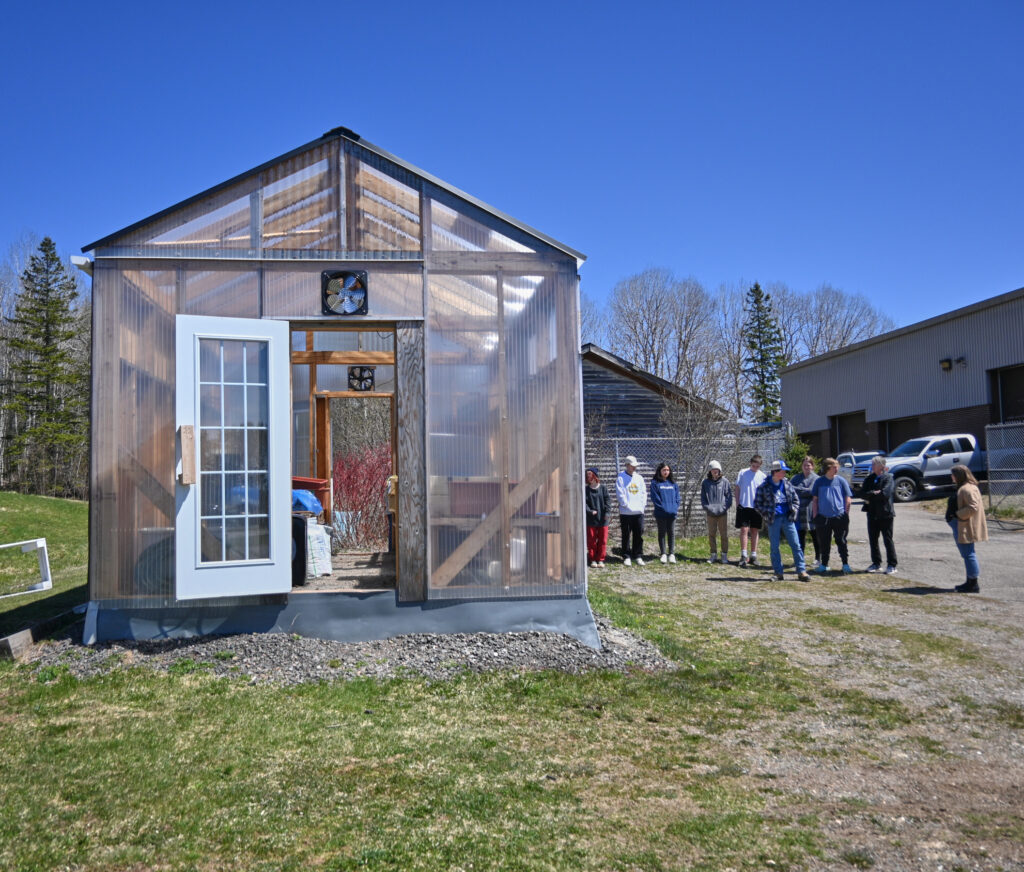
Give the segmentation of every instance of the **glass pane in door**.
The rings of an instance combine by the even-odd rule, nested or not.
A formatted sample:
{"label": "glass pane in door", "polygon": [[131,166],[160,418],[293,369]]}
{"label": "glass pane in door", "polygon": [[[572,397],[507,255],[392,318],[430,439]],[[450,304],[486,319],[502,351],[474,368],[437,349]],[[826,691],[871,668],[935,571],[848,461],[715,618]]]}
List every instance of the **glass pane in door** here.
{"label": "glass pane in door", "polygon": [[200,404],[200,562],[204,564],[268,559],[269,493],[267,470],[268,398],[267,341],[245,339],[201,339],[199,384]]}

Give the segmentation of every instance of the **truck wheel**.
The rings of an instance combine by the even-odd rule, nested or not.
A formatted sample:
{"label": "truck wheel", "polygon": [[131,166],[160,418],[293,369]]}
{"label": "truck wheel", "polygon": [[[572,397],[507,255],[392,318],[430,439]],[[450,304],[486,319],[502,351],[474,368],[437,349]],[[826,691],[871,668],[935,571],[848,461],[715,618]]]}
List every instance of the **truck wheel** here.
{"label": "truck wheel", "polygon": [[897,502],[909,502],[914,500],[917,494],[917,482],[912,478],[903,476],[896,478],[894,485],[894,496]]}

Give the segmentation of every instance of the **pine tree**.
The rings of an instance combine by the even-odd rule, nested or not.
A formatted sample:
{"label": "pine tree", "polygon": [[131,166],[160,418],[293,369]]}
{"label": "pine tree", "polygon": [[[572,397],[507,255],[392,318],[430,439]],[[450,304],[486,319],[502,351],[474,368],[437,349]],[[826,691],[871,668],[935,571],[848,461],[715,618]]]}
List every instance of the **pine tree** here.
{"label": "pine tree", "polygon": [[11,328],[8,344],[11,357],[8,383],[4,385],[4,404],[14,423],[6,448],[12,485],[23,492],[65,496],[82,496],[86,489],[86,455],[88,440],[88,365],[75,354],[77,283],[62,263],[52,240],[48,237],[42,241],[21,277],[21,287],[12,316],[6,319]]}
{"label": "pine tree", "polygon": [[781,413],[781,391],[779,371],[784,362],[784,354],[781,330],[773,313],[770,297],[756,282],[748,291],[744,303],[744,321],[742,334],[744,347],[744,374],[751,390],[754,410],[760,421],[778,421]]}

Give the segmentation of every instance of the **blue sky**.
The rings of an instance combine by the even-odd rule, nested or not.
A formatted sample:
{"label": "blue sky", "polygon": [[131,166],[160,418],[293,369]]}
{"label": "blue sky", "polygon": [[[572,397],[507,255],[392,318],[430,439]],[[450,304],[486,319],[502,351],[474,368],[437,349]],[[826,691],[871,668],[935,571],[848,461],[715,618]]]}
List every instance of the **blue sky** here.
{"label": "blue sky", "polygon": [[44,1],[7,8],[1,61],[0,253],[25,231],[49,235],[68,253],[341,125],[589,256],[581,272],[585,292],[600,301],[619,279],[650,266],[664,266],[713,288],[724,282],[781,281],[804,292],[824,282],[867,297],[902,326],[1024,285],[1024,68],[1018,52],[1024,37],[1024,2],[673,3],[320,3],[56,3]]}

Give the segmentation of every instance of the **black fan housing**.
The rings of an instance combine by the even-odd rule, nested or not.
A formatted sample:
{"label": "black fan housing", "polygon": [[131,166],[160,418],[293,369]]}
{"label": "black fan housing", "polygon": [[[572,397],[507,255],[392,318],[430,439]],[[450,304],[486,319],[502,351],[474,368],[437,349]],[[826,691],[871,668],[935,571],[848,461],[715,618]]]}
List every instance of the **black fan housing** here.
{"label": "black fan housing", "polygon": [[348,369],[348,385],[350,390],[357,391],[373,391],[375,384],[375,367],[369,366],[350,366]]}
{"label": "black fan housing", "polygon": [[346,316],[367,314],[368,308],[367,275],[366,271],[325,271],[321,273],[322,291],[322,309],[324,314]]}

